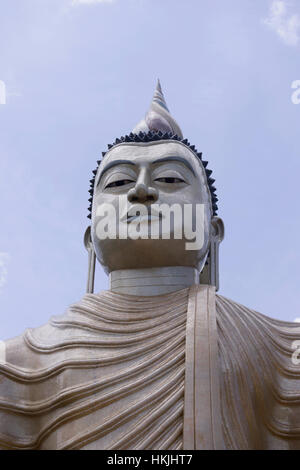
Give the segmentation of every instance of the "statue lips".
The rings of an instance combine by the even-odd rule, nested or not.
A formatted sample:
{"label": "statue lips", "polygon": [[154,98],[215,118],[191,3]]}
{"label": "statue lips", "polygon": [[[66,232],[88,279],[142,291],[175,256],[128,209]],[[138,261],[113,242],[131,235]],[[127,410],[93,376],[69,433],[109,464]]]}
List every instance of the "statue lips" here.
{"label": "statue lips", "polygon": [[163,217],[159,216],[154,216],[150,214],[146,215],[142,215],[128,216],[127,221],[127,223],[134,221],[141,223],[139,222],[146,222],[159,220]]}
{"label": "statue lips", "polygon": [[145,222],[160,220],[163,218],[162,212],[158,211],[151,206],[146,207],[149,214],[145,215],[138,215],[135,213],[140,212],[139,207],[140,206],[132,205],[126,212],[126,213],[121,216],[120,221],[123,222],[129,223],[133,221],[140,222]]}

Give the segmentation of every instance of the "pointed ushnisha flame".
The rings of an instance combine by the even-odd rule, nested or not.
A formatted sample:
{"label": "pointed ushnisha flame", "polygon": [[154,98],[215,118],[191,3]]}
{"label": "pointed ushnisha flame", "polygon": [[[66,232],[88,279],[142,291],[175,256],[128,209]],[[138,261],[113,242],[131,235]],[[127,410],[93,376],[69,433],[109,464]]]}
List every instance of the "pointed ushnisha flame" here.
{"label": "pointed ushnisha flame", "polygon": [[[217,215],[217,211],[218,207],[217,203],[218,199],[216,195],[216,189],[214,185],[215,179],[211,177],[212,171],[207,168],[208,162],[202,159],[202,153],[198,153],[194,145],[191,145],[188,139],[184,138],[181,130],[177,123],[170,113],[163,94],[159,80],[158,80],[155,92],[149,109],[144,119],[141,120],[130,134],[115,139],[114,143],[108,145],[108,151],[116,145],[124,143],[145,143],[157,141],[167,141],[171,140],[180,142],[190,149],[200,161],[204,168],[211,197],[213,215]],[[97,160],[97,167],[93,172],[93,176],[90,182],[89,194],[90,194],[88,211],[90,212],[87,217],[91,218],[92,207],[94,191],[95,177],[100,165],[107,152],[102,152],[102,160]]]}
{"label": "pointed ushnisha flame", "polygon": [[141,120],[134,129],[132,133],[137,134],[140,132],[146,132],[153,131],[157,132],[160,131],[164,133],[168,132],[175,135],[178,135],[181,139],[183,136],[182,132],[179,126],[175,120],[171,115],[168,108],[162,91],[160,81],[158,80],[151,104],[149,109],[144,119]]}

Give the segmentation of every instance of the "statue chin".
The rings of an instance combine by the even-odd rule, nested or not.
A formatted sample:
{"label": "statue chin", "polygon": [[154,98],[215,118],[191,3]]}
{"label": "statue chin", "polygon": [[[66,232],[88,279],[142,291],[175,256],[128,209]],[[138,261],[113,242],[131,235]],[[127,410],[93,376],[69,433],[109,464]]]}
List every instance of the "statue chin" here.
{"label": "statue chin", "polygon": [[187,240],[183,239],[179,240],[172,239],[168,240],[142,239],[135,240],[127,239],[126,240],[114,239],[97,240],[92,236],[94,250],[97,258],[106,273],[123,269],[139,269],[175,266],[183,266],[196,268],[200,273],[205,263],[208,252],[208,238],[201,250],[186,250],[186,244]]}

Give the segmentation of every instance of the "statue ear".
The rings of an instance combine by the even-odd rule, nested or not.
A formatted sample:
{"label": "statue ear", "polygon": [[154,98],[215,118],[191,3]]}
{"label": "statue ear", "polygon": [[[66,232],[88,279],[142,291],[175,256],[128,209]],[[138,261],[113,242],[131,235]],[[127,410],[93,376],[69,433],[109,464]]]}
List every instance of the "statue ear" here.
{"label": "statue ear", "polygon": [[200,275],[200,284],[206,284],[215,286],[217,292],[219,289],[219,245],[224,237],[224,224],[221,218],[217,217],[213,217],[211,220],[211,235],[209,249],[206,263]]}
{"label": "statue ear", "polygon": [[87,287],[86,292],[89,293],[93,293],[94,289],[95,267],[96,257],[91,238],[91,228],[92,227],[88,226],[85,232],[84,239],[84,245],[88,252],[88,274]]}

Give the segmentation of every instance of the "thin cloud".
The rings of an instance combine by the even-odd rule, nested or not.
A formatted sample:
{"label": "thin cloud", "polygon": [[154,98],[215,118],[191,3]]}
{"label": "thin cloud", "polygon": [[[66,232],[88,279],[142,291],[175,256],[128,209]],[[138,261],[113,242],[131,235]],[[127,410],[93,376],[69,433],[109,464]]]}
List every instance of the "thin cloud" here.
{"label": "thin cloud", "polygon": [[3,288],[7,281],[7,273],[8,275],[7,267],[9,259],[9,255],[8,253],[0,252],[0,292],[2,288]]}
{"label": "thin cloud", "polygon": [[298,317],[293,320],[295,321],[293,322],[300,323],[300,317]]}
{"label": "thin cloud", "polygon": [[116,0],[72,0],[72,1],[71,5],[75,5],[73,6],[80,5],[89,5],[105,3],[112,3]]}
{"label": "thin cloud", "polygon": [[269,16],[263,20],[263,23],[277,34],[284,43],[290,46],[297,46],[300,41],[300,17],[298,13],[290,14],[288,10],[286,1],[282,0],[276,0],[272,2],[270,7]]}

